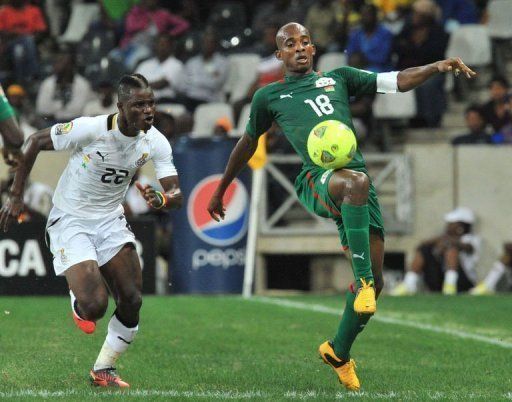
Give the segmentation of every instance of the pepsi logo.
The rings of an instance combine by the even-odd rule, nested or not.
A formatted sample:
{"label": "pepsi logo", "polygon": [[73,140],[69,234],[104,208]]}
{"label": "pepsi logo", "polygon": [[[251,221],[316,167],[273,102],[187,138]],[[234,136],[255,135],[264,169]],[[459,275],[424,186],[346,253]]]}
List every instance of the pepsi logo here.
{"label": "pepsi logo", "polygon": [[188,221],[194,233],[202,240],[209,244],[217,246],[226,246],[234,244],[242,238],[247,232],[247,227],[249,210],[248,206],[249,198],[248,193],[244,185],[240,180],[236,179],[232,182],[226,191],[223,199],[226,210],[225,215],[225,219],[218,222],[212,219],[207,210],[208,203],[222,177],[219,173],[207,177],[200,181],[193,189],[189,197],[187,207]]}

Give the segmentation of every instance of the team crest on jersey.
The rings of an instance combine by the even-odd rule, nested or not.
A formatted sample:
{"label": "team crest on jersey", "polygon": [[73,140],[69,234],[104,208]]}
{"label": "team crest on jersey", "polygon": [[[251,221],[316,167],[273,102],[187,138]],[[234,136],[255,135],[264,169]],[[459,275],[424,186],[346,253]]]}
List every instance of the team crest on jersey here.
{"label": "team crest on jersey", "polygon": [[66,134],[70,132],[73,126],[73,122],[69,122],[65,123],[62,123],[57,125],[55,134],[57,135],[61,135]]}
{"label": "team crest on jersey", "polygon": [[91,159],[91,156],[88,154],[83,156],[83,161],[81,166],[85,169],[87,168],[87,166],[89,163]]}
{"label": "team crest on jersey", "polygon": [[315,84],[316,88],[332,87],[334,91],[334,89],[333,87],[336,83],[334,79],[329,77],[321,77],[315,81]]}
{"label": "team crest on jersey", "polygon": [[135,163],[136,167],[140,167],[144,165],[147,161],[148,155],[148,153],[143,153],[143,154]]}

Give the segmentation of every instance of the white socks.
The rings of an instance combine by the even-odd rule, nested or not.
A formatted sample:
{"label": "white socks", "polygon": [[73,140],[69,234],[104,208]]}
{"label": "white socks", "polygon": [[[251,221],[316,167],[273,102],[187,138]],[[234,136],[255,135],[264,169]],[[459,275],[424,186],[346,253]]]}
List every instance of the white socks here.
{"label": "white socks", "polygon": [[454,270],[447,270],[445,273],[444,281],[444,285],[453,286],[455,286],[456,288],[458,277],[458,272]]}
{"label": "white socks", "polygon": [[76,298],[72,290],[70,288],[69,292],[71,300],[71,307],[73,311],[80,320],[84,320],[78,313],[75,309],[75,304]]}
{"label": "white socks", "polygon": [[403,282],[408,292],[412,293],[416,293],[417,292],[418,284],[420,277],[416,272],[412,271],[407,271],[405,275],[404,280]]}
{"label": "white socks", "polygon": [[496,290],[496,286],[499,281],[506,272],[506,266],[500,261],[496,261],[484,280],[485,285],[488,290],[494,291]]}
{"label": "white socks", "polygon": [[133,340],[138,331],[138,325],[132,328],[128,328],[121,323],[114,314],[111,319],[108,326],[108,334],[96,361],[94,365],[94,370],[98,370],[116,366],[114,365],[119,356],[126,350]]}

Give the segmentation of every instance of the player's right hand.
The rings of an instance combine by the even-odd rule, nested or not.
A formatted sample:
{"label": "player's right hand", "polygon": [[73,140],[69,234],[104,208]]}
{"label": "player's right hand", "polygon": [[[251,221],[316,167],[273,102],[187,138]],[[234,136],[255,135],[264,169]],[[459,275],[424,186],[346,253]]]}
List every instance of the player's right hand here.
{"label": "player's right hand", "polygon": [[13,220],[18,221],[19,216],[20,217],[24,207],[23,197],[10,195],[2,207],[0,211],[0,227],[6,233],[10,224]]}
{"label": "player's right hand", "polygon": [[223,205],[222,196],[217,196],[219,195],[214,194],[211,198],[208,206],[207,209],[210,215],[214,220],[218,222],[222,219],[223,220],[225,216],[225,208]]}

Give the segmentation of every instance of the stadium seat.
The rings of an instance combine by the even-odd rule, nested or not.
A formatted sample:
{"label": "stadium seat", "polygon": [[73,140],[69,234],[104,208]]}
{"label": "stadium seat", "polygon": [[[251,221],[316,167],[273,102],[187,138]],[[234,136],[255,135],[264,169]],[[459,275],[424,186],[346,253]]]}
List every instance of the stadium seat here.
{"label": "stadium seat", "polygon": [[80,42],[85,35],[91,22],[100,15],[100,8],[99,4],[87,3],[73,3],[70,18],[66,30],[63,35],[58,38],[58,42],[76,43]]}
{"label": "stadium seat", "polygon": [[219,118],[226,116],[233,122],[234,121],[232,108],[229,104],[218,102],[199,105],[194,112],[194,123],[191,135],[191,137],[197,138],[204,137],[212,137],[215,123]]}
{"label": "stadium seat", "polygon": [[231,134],[231,136],[235,137],[239,137],[243,135],[245,131],[247,124],[249,120],[251,105],[252,104],[246,104],[242,109],[236,129]]}
{"label": "stadium seat", "polygon": [[186,109],[184,105],[177,103],[163,103],[161,104],[157,104],[156,110],[167,113],[171,115],[176,118],[177,117],[181,116],[186,113]]}
{"label": "stadium seat", "polygon": [[482,67],[487,66],[492,62],[491,42],[487,27],[479,24],[465,24],[456,29],[451,35],[446,53],[446,57],[461,57],[467,65],[474,67]]}
{"label": "stadium seat", "polygon": [[381,120],[396,120],[413,118],[416,114],[416,102],[414,90],[406,92],[402,92],[394,94],[377,94],[373,107],[373,114],[376,119]]}
{"label": "stadium seat", "polygon": [[491,0],[487,6],[488,18],[488,22],[487,24],[489,32],[489,36],[494,39],[512,39],[512,2],[509,0]]}
{"label": "stadium seat", "polygon": [[181,60],[185,61],[199,53],[201,48],[201,31],[192,31],[187,33],[178,40],[176,46],[176,56]]}
{"label": "stadium seat", "polygon": [[228,1],[226,2],[221,2],[214,6],[210,14],[208,21],[209,25],[215,26],[216,29],[223,30],[227,28],[237,28],[241,30],[246,26],[247,18],[245,5],[241,2]]}
{"label": "stadium seat", "polygon": [[228,56],[229,68],[228,78],[227,79],[224,88],[225,93],[230,95],[230,103],[232,103],[243,98],[246,94],[251,84],[253,83],[257,76],[257,68],[261,59],[259,55],[251,53],[245,54],[233,54]]}
{"label": "stadium seat", "polygon": [[116,42],[115,33],[112,31],[105,31],[97,32],[89,31],[77,46],[77,64],[85,69],[87,65],[97,63],[104,57],[108,56],[109,52],[116,47]]}
{"label": "stadium seat", "polygon": [[330,53],[325,53],[318,59],[318,63],[317,67],[318,71],[326,72],[347,65],[346,54],[341,52],[334,52]]}

